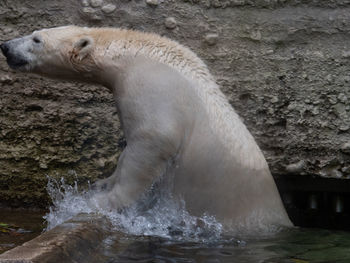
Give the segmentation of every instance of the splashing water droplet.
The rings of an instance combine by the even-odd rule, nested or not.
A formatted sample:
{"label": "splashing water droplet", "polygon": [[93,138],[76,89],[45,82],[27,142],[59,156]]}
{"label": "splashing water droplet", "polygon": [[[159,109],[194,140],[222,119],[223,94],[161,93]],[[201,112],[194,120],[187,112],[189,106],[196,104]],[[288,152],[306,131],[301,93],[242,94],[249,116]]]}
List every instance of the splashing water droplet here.
{"label": "splashing water droplet", "polygon": [[[95,213],[107,217],[112,224],[114,229],[125,233],[134,235],[157,236],[174,240],[197,241],[195,242],[215,240],[219,239],[222,233],[222,225],[216,221],[214,217],[207,215],[199,217],[192,216],[187,212],[183,201],[175,201],[170,194],[164,194],[164,191],[157,193],[151,197],[147,195],[133,205],[120,211],[110,211],[97,206],[94,200],[94,193],[91,189],[85,190],[79,190],[76,181],[73,186],[66,184],[63,178],[59,181],[49,178],[47,190],[52,200],[53,204],[48,213],[44,216],[47,222],[47,231],[80,213]],[[151,203],[153,205],[147,206]]]}

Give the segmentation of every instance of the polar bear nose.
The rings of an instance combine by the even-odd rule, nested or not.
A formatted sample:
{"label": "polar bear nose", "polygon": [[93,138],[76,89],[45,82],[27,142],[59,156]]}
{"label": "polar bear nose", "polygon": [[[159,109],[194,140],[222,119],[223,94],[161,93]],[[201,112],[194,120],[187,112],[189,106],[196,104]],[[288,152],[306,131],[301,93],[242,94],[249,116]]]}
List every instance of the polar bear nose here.
{"label": "polar bear nose", "polygon": [[9,49],[8,45],[5,43],[4,43],[0,45],[0,49],[1,49],[3,54],[6,56],[7,56]]}

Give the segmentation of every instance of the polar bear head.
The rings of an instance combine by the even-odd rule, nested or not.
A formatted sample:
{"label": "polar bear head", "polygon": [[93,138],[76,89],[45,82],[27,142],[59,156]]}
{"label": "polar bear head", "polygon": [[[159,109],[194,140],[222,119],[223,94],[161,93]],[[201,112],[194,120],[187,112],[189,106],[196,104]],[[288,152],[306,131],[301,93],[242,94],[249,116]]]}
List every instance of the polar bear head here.
{"label": "polar bear head", "polygon": [[34,32],[30,35],[8,41],[0,45],[1,50],[7,59],[7,62],[11,68],[24,72],[36,73],[42,75],[55,78],[66,79],[78,79],[82,77],[86,80],[89,74],[96,71],[94,67],[96,67],[93,54],[95,47],[95,36],[91,34],[91,30],[87,28],[72,26],[66,26],[57,28],[45,29]]}

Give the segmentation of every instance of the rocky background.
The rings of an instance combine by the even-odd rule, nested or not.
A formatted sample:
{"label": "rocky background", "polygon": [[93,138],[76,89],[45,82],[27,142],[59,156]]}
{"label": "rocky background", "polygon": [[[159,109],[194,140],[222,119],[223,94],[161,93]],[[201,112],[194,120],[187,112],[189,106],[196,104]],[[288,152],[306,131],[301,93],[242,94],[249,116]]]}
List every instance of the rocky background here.
{"label": "rocky background", "polygon": [[[350,178],[350,46],[350,1],[346,0],[196,0],[44,0],[0,0],[0,42],[29,33],[37,29],[72,24],[84,26],[113,26],[158,33],[187,45],[204,60],[233,105],[257,140],[264,153],[275,176],[287,175]],[[120,151],[125,146],[111,94],[103,87],[53,81],[34,76],[15,73],[7,67],[5,60],[0,58],[0,204],[14,206],[31,206],[42,207],[47,204],[46,186],[47,176],[58,178],[63,176],[70,184],[75,180],[82,184],[110,175],[115,168]]]}

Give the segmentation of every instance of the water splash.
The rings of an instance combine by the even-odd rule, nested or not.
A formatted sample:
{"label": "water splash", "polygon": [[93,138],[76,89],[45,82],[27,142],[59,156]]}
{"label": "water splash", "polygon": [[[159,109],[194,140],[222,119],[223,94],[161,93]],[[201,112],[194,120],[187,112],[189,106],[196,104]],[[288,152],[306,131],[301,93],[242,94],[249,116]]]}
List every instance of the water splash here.
{"label": "water splash", "polygon": [[79,191],[77,182],[75,181],[73,186],[66,184],[64,178],[62,178],[58,181],[52,178],[48,177],[47,191],[52,201],[52,205],[49,209],[49,211],[44,217],[47,223],[47,226],[45,230],[49,230],[62,223],[70,219],[76,215],[80,213],[92,213],[98,212],[91,207],[90,208],[88,200],[92,197],[91,196],[90,192],[85,190]]}
{"label": "water splash", "polygon": [[113,211],[105,210],[94,203],[94,193],[91,189],[85,190],[79,190],[77,183],[72,186],[65,183],[64,179],[57,181],[49,177],[47,190],[53,202],[49,212],[45,216],[48,230],[80,213],[96,213],[102,216],[106,216],[112,224],[114,229],[128,234],[144,236],[157,236],[174,240],[181,240],[203,242],[220,239],[222,231],[222,225],[216,221],[214,217],[206,215],[199,217],[192,216],[187,212],[183,201],[176,201],[168,194],[164,194],[165,191],[152,193],[154,195],[146,195],[138,202],[122,211]]}

